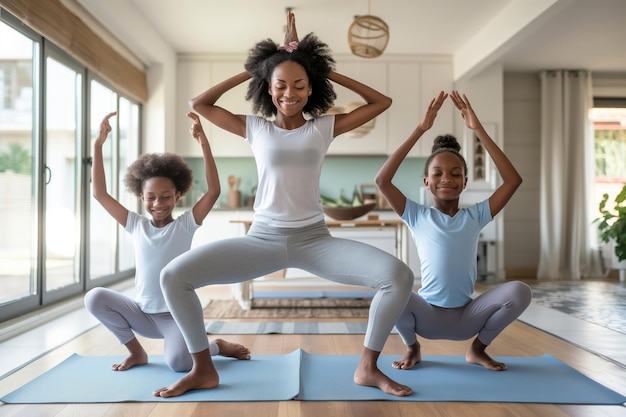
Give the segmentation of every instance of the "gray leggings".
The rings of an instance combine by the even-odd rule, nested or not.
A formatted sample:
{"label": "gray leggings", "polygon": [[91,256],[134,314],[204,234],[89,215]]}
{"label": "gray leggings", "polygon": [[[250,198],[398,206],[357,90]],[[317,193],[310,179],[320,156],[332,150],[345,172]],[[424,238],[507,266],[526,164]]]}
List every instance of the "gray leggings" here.
{"label": "gray leggings", "polygon": [[161,284],[167,304],[182,332],[190,352],[195,353],[206,349],[207,345],[202,308],[194,289],[213,284],[228,284],[246,281],[289,267],[298,268],[339,283],[364,286],[378,289],[371,303],[365,341],[366,347],[377,352],[381,351],[396,321],[406,304],[413,284],[413,273],[406,265],[394,256],[369,245],[351,240],[335,238],[331,236],[324,222],[300,228],[276,228],[255,221],[246,236],[221,240],[195,248],[181,255],[169,263],[161,272]]}
{"label": "gray leggings", "polygon": [[488,345],[512,322],[519,317],[531,302],[532,294],[531,288],[526,284],[519,281],[511,281],[500,285],[483,293],[464,306],[456,308],[443,308],[431,305],[415,293],[412,293],[405,310],[396,324],[397,329],[404,342],[408,346],[415,344],[417,340],[416,335],[429,339],[465,340],[476,335],[483,344]]}
{"label": "gray leggings", "polygon": [[[135,333],[144,337],[155,339],[164,339],[164,362],[173,370],[179,372],[186,372],[190,370],[193,364],[191,356],[187,349],[182,335],[171,314],[167,312],[165,313],[149,314],[142,311],[137,302],[127,296],[106,288],[96,287],[89,291],[85,296],[84,302],[87,310],[106,327],[123,345],[135,338]],[[219,346],[212,340],[210,346],[211,355],[216,356],[219,352]]]}

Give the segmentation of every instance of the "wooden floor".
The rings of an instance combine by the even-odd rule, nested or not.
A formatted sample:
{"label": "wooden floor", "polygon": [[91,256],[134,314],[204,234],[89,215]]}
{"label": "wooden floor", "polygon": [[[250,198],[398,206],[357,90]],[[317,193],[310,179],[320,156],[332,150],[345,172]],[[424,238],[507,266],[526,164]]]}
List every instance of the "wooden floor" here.
{"label": "wooden floor", "polygon": [[[505,403],[395,402],[391,401],[317,402],[285,401],[281,402],[203,403],[133,403],[94,404],[0,405],[0,416],[77,416],[104,417],[121,416],[144,417],[174,416],[178,417],[197,416],[312,417],[339,416],[371,417],[386,416],[402,417],[437,416],[491,417],[502,416],[520,417],[527,416],[579,416],[584,417],[605,416],[626,416],[626,406],[577,406]],[[626,368],[520,322],[515,322],[498,337],[489,349],[489,353],[496,356],[533,356],[548,353],[602,384],[622,394],[626,394]],[[363,335],[234,335],[220,337],[247,345],[254,354],[275,354],[288,353],[298,348],[319,354],[361,354]],[[59,363],[73,353],[85,355],[124,355],[126,350],[117,344],[103,326],[97,327],[69,342],[0,381],[0,396],[16,389]],[[463,355],[469,342],[432,341],[421,340],[424,355]],[[398,335],[391,335],[382,354],[400,354],[405,349]],[[141,339],[148,353],[162,354],[162,340]],[[203,297],[224,298],[224,289],[217,288],[201,292]],[[157,388],[146,385],[146,390]],[[383,368],[388,364],[378,364]]]}

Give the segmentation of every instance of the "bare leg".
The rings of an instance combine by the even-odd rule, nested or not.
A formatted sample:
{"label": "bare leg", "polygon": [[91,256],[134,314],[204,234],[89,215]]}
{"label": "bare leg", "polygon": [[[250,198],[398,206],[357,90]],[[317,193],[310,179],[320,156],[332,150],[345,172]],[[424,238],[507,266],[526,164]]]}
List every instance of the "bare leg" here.
{"label": "bare leg", "polygon": [[481,365],[488,369],[496,371],[503,371],[507,369],[506,364],[497,361],[490,357],[486,352],[487,345],[481,342],[477,336],[472,343],[466,354],[466,362]]}
{"label": "bare leg", "polygon": [[381,353],[365,348],[354,376],[354,382],[359,385],[375,387],[379,388],[385,393],[400,396],[407,396],[412,394],[413,390],[409,387],[400,384],[392,380],[381,371],[377,366],[377,361]]}
{"label": "bare leg", "polygon": [[212,361],[209,349],[206,349],[200,352],[192,353],[193,365],[191,371],[177,381],[167,387],[160,388],[154,391],[153,395],[165,398],[170,397],[179,396],[190,390],[201,389],[210,389],[219,386],[219,376]]}
{"label": "bare leg", "polygon": [[393,368],[406,370],[407,369],[412,369],[417,363],[421,362],[421,347],[418,341],[412,345],[407,347],[407,349],[405,353],[401,359],[392,363]]}
{"label": "bare leg", "polygon": [[129,369],[134,366],[145,365],[148,361],[148,356],[139,341],[135,337],[132,340],[125,344],[130,354],[128,357],[121,362],[112,365],[112,370],[117,371],[124,371]]}
{"label": "bare leg", "polygon": [[240,344],[229,342],[222,339],[214,339],[219,348],[219,355],[227,357],[230,357],[241,360],[250,360],[250,350],[244,346]]}

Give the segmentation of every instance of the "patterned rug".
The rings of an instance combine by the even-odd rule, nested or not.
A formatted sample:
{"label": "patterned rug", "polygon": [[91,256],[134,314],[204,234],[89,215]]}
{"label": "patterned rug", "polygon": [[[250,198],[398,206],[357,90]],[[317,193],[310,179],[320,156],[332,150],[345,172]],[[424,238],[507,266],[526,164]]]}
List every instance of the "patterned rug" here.
{"label": "patterned rug", "polygon": [[356,299],[352,298],[346,299],[322,298],[320,299],[253,299],[251,310],[245,310],[240,307],[237,301],[231,300],[212,300],[204,310],[204,320],[211,320],[225,318],[342,318],[367,318],[371,299]]}
{"label": "patterned rug", "polygon": [[531,284],[533,291],[533,302],[539,305],[557,310],[575,317],[621,333],[626,334],[626,284],[600,281],[573,281],[571,282],[555,282],[535,283]]}

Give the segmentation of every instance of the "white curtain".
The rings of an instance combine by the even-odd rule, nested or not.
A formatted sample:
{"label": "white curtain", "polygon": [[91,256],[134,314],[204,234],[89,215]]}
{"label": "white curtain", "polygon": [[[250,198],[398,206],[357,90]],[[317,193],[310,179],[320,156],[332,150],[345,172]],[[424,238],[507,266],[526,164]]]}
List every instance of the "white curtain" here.
{"label": "white curtain", "polygon": [[596,242],[595,225],[591,225],[592,213],[592,189],[595,178],[594,145],[592,125],[589,119],[589,110],[593,105],[591,74],[585,71],[545,71],[540,73],[541,85],[541,164],[540,187],[540,259],[537,276],[546,279],[577,279],[601,276],[598,250],[593,248]]}

